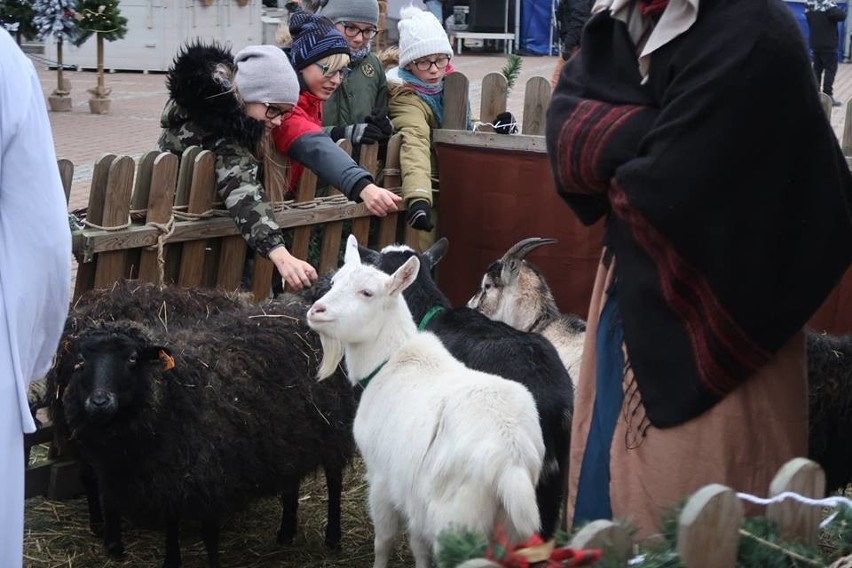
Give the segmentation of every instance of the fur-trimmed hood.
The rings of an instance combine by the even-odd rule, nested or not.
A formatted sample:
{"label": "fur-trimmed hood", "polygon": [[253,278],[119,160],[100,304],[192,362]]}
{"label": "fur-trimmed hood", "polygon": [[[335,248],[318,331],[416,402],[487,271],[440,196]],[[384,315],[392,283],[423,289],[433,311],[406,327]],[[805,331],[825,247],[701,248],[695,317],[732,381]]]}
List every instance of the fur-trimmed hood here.
{"label": "fur-trimmed hood", "polygon": [[222,136],[233,139],[241,145],[251,149],[256,147],[265,130],[264,124],[246,115],[242,103],[234,89],[233,80],[236,70],[233,55],[228,48],[214,41],[204,42],[199,40],[186,44],[179,50],[167,74],[166,85],[171,99],[162,118],[162,127],[171,129],[178,128],[188,121],[194,123],[209,135]]}

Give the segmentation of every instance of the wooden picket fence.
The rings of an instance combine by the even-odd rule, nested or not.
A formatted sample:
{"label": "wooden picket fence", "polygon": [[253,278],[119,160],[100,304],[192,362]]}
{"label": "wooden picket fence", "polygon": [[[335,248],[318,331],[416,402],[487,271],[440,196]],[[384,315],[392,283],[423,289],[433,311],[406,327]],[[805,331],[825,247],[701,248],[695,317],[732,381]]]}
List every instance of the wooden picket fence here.
{"label": "wooden picket fence", "polygon": [[[714,483],[704,487],[692,495],[678,517],[676,550],[685,568],[733,568],[736,564],[737,551],[741,538],[754,538],[742,531],[740,526],[744,515],[744,506],[733,489]],[[788,542],[798,542],[812,546],[816,544],[822,508],[790,499],[766,505],[765,517],[777,524],[781,538]],[[818,464],[804,458],[795,458],[781,467],[769,486],[767,496],[771,498],[786,492],[791,492],[810,499],[824,498],[825,474]],[[574,548],[599,548],[624,566],[634,553],[634,543],[626,526],[607,520],[590,522],[574,536],[570,544]]]}
{"label": "wooden picket fence", "polygon": [[[89,201],[81,229],[73,233],[73,252],[79,263],[74,293],[75,299],[90,289],[106,288],[123,277],[188,287],[220,287],[234,291],[240,285],[247,248],[232,219],[217,197],[214,154],[198,147],[189,147],[180,158],[170,153],[148,152],[136,162],[128,156],[102,155],[94,166]],[[279,155],[265,161],[266,188],[275,209],[276,220],[283,229],[293,229],[292,254],[305,260],[314,231],[323,226],[318,271],[322,273],[337,268],[345,221],[351,221],[351,230],[361,242],[379,246],[408,240],[398,212],[377,220],[378,226],[373,242],[369,241],[371,217],[365,205],[351,202],[334,189],[328,197],[316,197],[317,176],[306,168],[293,200],[281,201],[284,192],[280,182],[287,179],[287,159]],[[377,145],[362,146],[360,164],[375,176],[381,174],[380,183],[389,188],[399,187],[399,135],[388,143],[386,163],[381,173],[377,171]],[[270,261],[258,257],[254,263],[252,281],[256,299],[267,298],[274,267]],[[339,145],[349,153],[351,145],[343,140]]]}

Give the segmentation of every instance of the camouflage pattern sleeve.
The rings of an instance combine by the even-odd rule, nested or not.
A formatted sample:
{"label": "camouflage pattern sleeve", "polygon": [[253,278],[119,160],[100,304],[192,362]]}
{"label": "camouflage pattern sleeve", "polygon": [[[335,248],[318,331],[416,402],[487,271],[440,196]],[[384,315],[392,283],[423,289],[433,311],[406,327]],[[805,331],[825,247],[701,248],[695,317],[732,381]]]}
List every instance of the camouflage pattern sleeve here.
{"label": "camouflage pattern sleeve", "polygon": [[218,192],[232,216],[243,237],[247,240],[248,244],[265,258],[274,247],[285,244],[280,228],[275,221],[272,206],[265,198],[262,187],[257,180],[258,166],[253,156],[242,149],[228,144],[218,144],[216,151],[216,175]]}

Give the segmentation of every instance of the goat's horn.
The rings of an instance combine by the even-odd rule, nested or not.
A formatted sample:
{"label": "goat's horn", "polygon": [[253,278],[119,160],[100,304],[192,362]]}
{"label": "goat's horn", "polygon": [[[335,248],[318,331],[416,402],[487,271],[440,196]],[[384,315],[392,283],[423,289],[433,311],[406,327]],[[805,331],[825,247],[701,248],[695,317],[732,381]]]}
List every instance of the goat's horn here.
{"label": "goat's horn", "polygon": [[533,237],[521,240],[511,247],[503,256],[501,260],[505,262],[512,259],[521,260],[534,249],[546,244],[556,243],[557,239]]}

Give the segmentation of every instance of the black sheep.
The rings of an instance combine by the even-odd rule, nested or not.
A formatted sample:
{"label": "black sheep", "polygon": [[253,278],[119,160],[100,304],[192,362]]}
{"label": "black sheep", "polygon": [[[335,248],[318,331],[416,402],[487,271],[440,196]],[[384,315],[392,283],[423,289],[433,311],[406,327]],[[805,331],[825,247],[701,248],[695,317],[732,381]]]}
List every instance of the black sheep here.
{"label": "black sheep", "polygon": [[820,464],[826,473],[826,487],[828,494],[844,488],[852,481],[852,443],[849,436],[852,431],[852,335],[836,336],[808,332],[807,337],[807,348],[809,391],[809,458]]}
{"label": "black sheep", "polygon": [[[62,399],[65,423],[84,457],[97,474],[106,517],[104,540],[111,555],[122,555],[118,514],[147,523],[165,524],[167,533],[165,566],[179,566],[178,521],[183,518],[200,519],[211,568],[218,565],[218,530],[220,518],[240,509],[256,497],[284,493],[284,511],[278,539],[288,541],[295,535],[299,480],[323,465],[329,489],[329,520],[326,532],[326,544],[336,545],[340,538],[340,499],[343,470],[354,449],[350,431],[355,408],[351,389],[343,377],[337,376],[318,384],[315,379],[320,353],[319,339],[303,324],[305,304],[276,301],[265,305],[224,312],[206,318],[203,325],[174,325],[167,333],[127,320],[89,325],[63,348],[75,360],[70,375],[59,374],[59,382],[67,384]],[[175,362],[172,369],[163,368],[171,356]]]}
{"label": "black sheep", "polygon": [[[546,450],[543,469],[537,488],[537,500],[540,512],[542,537],[547,541],[554,533],[565,496],[573,403],[573,384],[552,344],[541,335],[519,331],[501,322],[493,321],[477,311],[465,307],[453,308],[430,276],[430,270],[446,255],[447,239],[440,239],[419,257],[421,261],[418,277],[403,293],[414,320],[423,327],[426,318],[425,329],[436,334],[455,358],[474,369],[498,375],[525,385],[530,391],[536,402]],[[360,249],[362,259],[391,274],[416,252],[408,247],[394,246],[383,249],[381,253],[364,248]]]}

